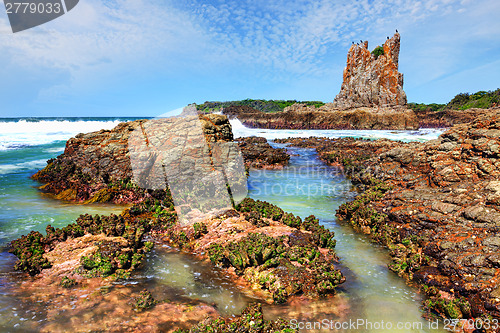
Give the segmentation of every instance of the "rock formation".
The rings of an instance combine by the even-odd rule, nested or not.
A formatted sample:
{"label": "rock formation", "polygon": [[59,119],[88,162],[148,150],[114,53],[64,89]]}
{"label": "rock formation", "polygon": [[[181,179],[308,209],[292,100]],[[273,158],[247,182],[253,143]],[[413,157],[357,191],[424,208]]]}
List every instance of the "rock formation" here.
{"label": "rock formation", "polygon": [[373,54],[368,50],[368,42],[366,41],[360,44],[353,44],[348,52],[347,59],[347,64],[343,74],[343,81],[340,92],[334,100],[334,106],[343,109],[347,109],[366,106],[365,107],[406,105],[407,101],[405,92],[403,90],[403,74],[398,72],[398,62],[400,47],[400,34],[396,33],[392,38],[387,40],[383,46],[383,54],[377,55],[377,53]]}
{"label": "rock formation", "polygon": [[[131,181],[133,177],[128,141],[131,134],[135,129],[144,127],[145,120],[138,120],[132,122],[122,123],[113,129],[78,135],[67,142],[65,152],[56,159],[49,160],[46,167],[34,175],[33,179],[46,183],[40,188],[45,192],[55,194],[57,199],[66,200],[72,200],[85,203],[100,202],[129,203],[139,201],[142,195],[135,184]],[[209,147],[213,147],[215,142],[220,143],[232,142],[233,138],[231,126],[226,116],[213,114],[199,116],[202,129]],[[253,142],[243,142],[239,145],[246,145],[242,156],[247,160],[253,158],[255,154],[260,154],[262,159],[258,164],[252,162],[252,167],[266,167],[267,160],[274,167],[288,163],[288,156],[282,152],[264,145],[259,146]],[[183,126],[188,126],[187,122],[179,122],[175,130],[178,133],[184,130]],[[276,158],[263,158],[272,155]],[[247,161],[246,165],[249,165],[251,161]]]}
{"label": "rock formation", "polygon": [[[229,117],[237,117],[245,126],[253,128],[284,129],[364,129],[383,130],[387,129],[396,130],[409,130],[418,129],[419,122],[415,114],[412,110],[402,106],[370,108],[364,107],[348,110],[343,110],[333,107],[332,102],[317,108],[298,103],[284,109],[285,112],[267,113],[247,107],[235,106],[227,109]],[[226,108],[224,111],[226,115]]]}
{"label": "rock formation", "polygon": [[281,169],[288,164],[290,157],[286,152],[285,149],[278,148],[274,148],[268,143],[266,138],[262,137],[245,137],[235,139],[238,143],[238,145],[245,160],[245,166],[249,168],[266,169]]}
{"label": "rock formation", "polygon": [[[180,223],[171,190],[154,189],[140,189],[130,178],[131,172],[127,142],[134,128],[143,128],[144,120],[120,124],[112,130],[81,134],[68,141],[65,152],[56,159],[50,160],[46,168],[38,172],[33,178],[45,182],[44,189],[62,199],[88,202],[105,201],[133,203],[118,216],[82,215],[73,223],[61,228],[46,227],[47,235],[33,231],[10,244],[11,252],[19,258],[14,268],[37,277],[23,280],[16,298],[27,304],[42,304],[47,311],[47,320],[34,321],[27,331],[64,331],[70,317],[72,329],[76,331],[94,331],[101,327],[113,327],[112,331],[164,332],[187,328],[195,322],[203,320],[202,326],[216,331],[226,319],[210,320],[218,314],[215,307],[201,301],[182,298],[170,301],[154,289],[139,292],[132,284],[109,285],[117,279],[128,280],[134,271],[145,265],[152,265],[145,258],[155,244],[160,248],[173,247],[195,255],[202,261],[218,266],[217,271],[243,289],[248,296],[272,303],[292,302],[300,297],[301,308],[312,299],[336,293],[336,287],[346,279],[337,267],[334,232],[328,230],[312,215],[303,219],[269,203],[248,198],[215,218],[207,218],[197,223],[185,225]],[[289,157],[283,150],[270,147],[263,137],[239,140],[248,159],[257,159],[256,167],[273,166],[288,162]],[[211,149],[222,140],[233,140],[230,125],[225,115],[200,115],[204,136]],[[243,321],[231,317],[231,329],[241,331],[248,328],[248,321],[253,313],[261,328],[280,330],[290,325],[282,319],[263,327],[261,309],[258,305],[243,311]],[[342,314],[337,308],[329,306],[325,313],[334,313],[338,319]],[[146,142],[166,138],[159,136],[146,136]],[[109,312],[108,316],[96,315]]]}
{"label": "rock formation", "polygon": [[373,129],[410,130],[419,128],[419,121],[413,110],[406,107],[407,101],[406,95],[403,89],[403,74],[398,72],[398,64],[400,45],[400,36],[397,32],[392,38],[387,40],[382,47],[378,47],[371,53],[368,49],[368,42],[353,44],[349,50],[347,58],[347,65],[344,71],[341,90],[332,103],[328,103],[319,107],[297,103],[287,107],[281,112],[266,113],[247,106],[232,106],[225,108],[223,112],[230,117],[237,117],[245,126],[257,128],[282,129]]}
{"label": "rock formation", "polygon": [[[64,154],[64,158],[70,159],[77,165],[82,168],[82,172],[96,178],[96,182],[106,182],[133,177],[132,176],[128,146],[129,137],[133,130],[143,126],[149,120],[139,120],[131,122],[122,123],[112,130],[105,130],[84,134],[80,134],[75,137],[68,140]],[[200,116],[200,123],[206,138],[207,142],[232,141],[233,137],[231,127],[225,116],[215,115],[210,115]],[[177,122],[176,132],[181,132],[190,126],[189,119],[182,121]],[[168,135],[173,133],[162,133]]]}
{"label": "rock formation", "polygon": [[357,230],[370,235],[376,240],[389,248],[393,261],[388,267],[394,272],[419,284],[430,299],[424,303],[428,311],[441,316],[451,318],[487,318],[500,319],[500,161],[500,108],[494,108],[467,124],[455,125],[437,139],[423,143],[404,143],[387,140],[372,141],[349,139],[324,140],[315,138],[279,140],[301,146],[315,147],[322,159],[330,164],[343,166],[354,184],[363,192],[351,202],[342,205],[337,212],[337,216]]}

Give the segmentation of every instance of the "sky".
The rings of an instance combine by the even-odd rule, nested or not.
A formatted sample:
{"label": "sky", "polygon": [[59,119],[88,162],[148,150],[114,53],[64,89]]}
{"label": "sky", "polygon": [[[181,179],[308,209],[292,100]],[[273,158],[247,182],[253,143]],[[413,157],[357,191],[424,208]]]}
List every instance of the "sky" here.
{"label": "sky", "polygon": [[217,1],[177,0],[80,0],[79,4],[65,15],[43,25],[13,34],[5,11],[0,9],[0,117],[53,116],[156,116],[191,103],[251,99],[283,99],[332,101],[340,89],[347,53],[352,41],[369,40],[369,50],[380,45],[398,29],[401,35],[399,70],[404,74],[404,88],[409,102],[430,103],[446,103],[458,93],[500,89],[500,0],[252,0]]}

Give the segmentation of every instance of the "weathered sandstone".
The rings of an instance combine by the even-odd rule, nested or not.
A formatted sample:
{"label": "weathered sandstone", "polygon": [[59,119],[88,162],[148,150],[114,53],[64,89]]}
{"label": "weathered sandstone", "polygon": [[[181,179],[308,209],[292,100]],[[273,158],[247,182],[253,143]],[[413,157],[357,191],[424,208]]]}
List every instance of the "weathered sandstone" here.
{"label": "weathered sandstone", "polygon": [[335,98],[333,103],[334,107],[345,109],[360,107],[391,106],[404,106],[407,102],[406,95],[403,89],[403,74],[398,72],[398,66],[400,46],[400,36],[398,32],[394,36],[386,41],[383,46],[383,54],[377,56],[371,53],[368,48],[368,41],[358,44],[353,44],[348,51],[346,68],[343,73],[343,81],[340,92]]}
{"label": "weathered sandstone", "polygon": [[[67,142],[64,153],[56,158],[49,160],[47,166],[31,177],[43,183],[41,190],[48,193],[54,194],[57,199],[76,201],[86,203],[100,202],[131,203],[144,199],[143,192],[134,181],[129,146],[129,139],[134,130],[144,130],[144,124],[149,120],[139,120],[131,122],[122,123],[113,129],[78,135]],[[207,156],[213,153],[213,148],[217,144],[229,144],[233,142],[233,136],[231,126],[226,116],[222,115],[211,114],[198,116],[208,146]],[[261,154],[264,158],[257,164],[252,161],[253,167],[266,167],[266,156],[275,156],[268,161],[274,167],[286,164],[288,159],[285,154],[265,144],[257,144],[253,142],[247,142],[242,152],[248,166],[251,162],[250,156]],[[174,128],[166,132],[154,132],[162,136],[188,132],[198,118],[187,117],[182,121],[176,122]],[[153,138],[161,143],[173,139],[169,137],[164,138],[157,135]],[[149,130],[155,130],[150,125]],[[244,156],[248,151],[249,157]]]}

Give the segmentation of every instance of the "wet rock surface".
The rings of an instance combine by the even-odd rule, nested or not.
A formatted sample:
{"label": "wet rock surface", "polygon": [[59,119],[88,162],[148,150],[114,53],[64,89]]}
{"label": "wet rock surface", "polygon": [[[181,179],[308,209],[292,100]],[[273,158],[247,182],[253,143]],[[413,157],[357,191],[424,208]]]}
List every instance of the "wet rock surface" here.
{"label": "wet rock surface", "polygon": [[262,305],[258,304],[251,304],[244,309],[241,315],[234,318],[212,318],[210,317],[194,326],[188,330],[178,330],[177,333],[188,333],[219,332],[224,333],[234,332],[237,327],[239,332],[252,332],[256,333],[265,332],[299,332],[295,329],[292,329],[290,324],[286,321],[282,320],[271,321],[269,320],[265,320],[262,311]]}
{"label": "wet rock surface", "polygon": [[[335,294],[335,288],[346,280],[336,266],[338,260],[334,252],[335,242],[333,233],[321,226],[313,215],[303,220],[269,203],[246,199],[234,209],[218,217],[188,226],[178,224],[170,195],[164,191],[153,191],[147,199],[128,208],[119,216],[82,215],[72,224],[60,229],[47,227],[47,235],[33,232],[12,242],[12,252],[20,258],[16,267],[34,277],[22,279],[17,294],[18,299],[31,304],[43,303],[48,321],[36,328],[42,331],[63,330],[68,323],[58,320],[51,323],[51,319],[68,314],[78,317],[71,324],[74,329],[91,330],[99,326],[114,331],[129,331],[140,325],[139,331],[171,331],[177,328],[187,329],[198,322],[213,322],[205,317],[216,317],[219,313],[213,306],[196,301],[174,302],[155,297],[153,293],[115,282],[128,280],[134,272],[142,269],[153,244],[169,244],[195,255],[222,268],[234,283],[258,299],[272,303],[285,303],[294,296],[313,297]],[[282,320],[262,327],[281,327],[287,323]],[[102,317],[98,313],[107,313],[113,315]],[[124,320],[128,315],[134,320]]]}
{"label": "wet rock surface", "polygon": [[483,109],[473,108],[465,110],[459,110],[447,109],[440,111],[421,111],[415,112],[418,119],[420,128],[447,128],[453,126],[453,125],[470,123],[480,115],[486,114],[494,110],[500,110],[497,106],[496,108],[487,109]]}
{"label": "wet rock surface", "polygon": [[346,280],[336,266],[338,261],[334,251],[335,243],[334,234],[323,227],[313,215],[304,219],[285,212],[275,205],[247,198],[233,210],[227,212],[221,217],[185,227],[174,225],[166,230],[162,239],[175,246],[210,260],[213,264],[224,269],[248,289],[253,289],[256,296],[264,298],[271,303],[285,303],[291,296],[300,295],[315,297],[335,293],[335,288]]}
{"label": "wet rock surface", "polygon": [[360,232],[366,233],[389,248],[393,261],[389,266],[394,272],[420,285],[430,298],[425,304],[430,313],[449,318],[500,319],[500,269],[499,265],[500,187],[500,110],[491,110],[487,114],[478,116],[474,121],[468,124],[454,126],[437,139],[423,143],[404,143],[385,140],[372,141],[349,139],[326,139],[318,138],[277,140],[305,147],[315,147],[323,161],[342,168],[360,192],[356,198],[340,207],[337,216]]}
{"label": "wet rock surface", "polygon": [[237,138],[235,139],[244,157],[245,162],[245,166],[253,168],[264,169],[280,169],[288,164],[290,157],[284,149],[274,148],[269,144],[265,138],[261,137],[248,137],[244,138]]}
{"label": "wet rock surface", "polygon": [[[97,216],[83,215],[73,224],[61,229],[47,228],[47,236],[34,233],[13,242],[14,254],[31,252],[41,255],[49,264],[34,274],[33,270],[26,271],[34,277],[21,278],[14,293],[17,299],[28,306],[30,311],[43,314],[45,320],[32,322],[24,328],[44,332],[82,331],[137,332],[163,332],[172,331],[177,328],[188,328],[209,316],[217,316],[218,312],[213,306],[203,302],[187,299],[183,301],[171,302],[165,299],[156,300],[149,290],[141,290],[133,284],[120,283],[130,278],[131,274],[142,267],[154,243],[142,240],[154,224],[146,222],[147,212],[141,212],[141,217],[131,216],[130,210],[119,216]],[[26,261],[22,255],[19,262]]]}

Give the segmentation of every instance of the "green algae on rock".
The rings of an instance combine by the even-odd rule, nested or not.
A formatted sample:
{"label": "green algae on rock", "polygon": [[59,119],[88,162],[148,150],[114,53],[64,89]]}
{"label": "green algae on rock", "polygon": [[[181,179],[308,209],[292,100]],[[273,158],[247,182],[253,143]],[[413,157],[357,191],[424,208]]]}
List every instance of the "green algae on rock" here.
{"label": "green algae on rock", "polygon": [[405,143],[386,140],[324,139],[318,138],[279,140],[304,147],[315,147],[321,159],[344,170],[360,193],[354,200],[341,206],[337,213],[339,218],[388,247],[393,260],[388,267],[399,275],[421,286],[422,291],[430,297],[424,307],[435,316],[449,318],[460,318],[473,320],[500,319],[500,271],[497,251],[500,245],[498,235],[500,218],[499,193],[500,166],[497,161],[500,156],[500,110],[496,108],[481,113],[470,123],[452,127],[437,139],[423,143]]}
{"label": "green algae on rock", "polygon": [[60,285],[65,288],[69,288],[75,286],[77,283],[75,279],[70,278],[64,275],[61,281]]}
{"label": "green algae on rock", "polygon": [[183,227],[173,226],[165,231],[166,239],[174,245],[195,253],[200,253],[214,264],[235,273],[236,277],[241,277],[255,289],[267,294],[270,301],[276,303],[286,302],[290,296],[300,294],[312,297],[335,293],[335,288],[346,280],[336,266],[338,260],[334,252],[335,243],[333,232],[324,228],[313,215],[304,220],[282,210],[278,207],[269,203],[246,198],[236,209],[219,218],[206,221],[206,231],[202,236],[194,229],[199,227]]}
{"label": "green algae on rock", "polygon": [[122,216],[117,216],[113,214],[109,216],[103,216],[86,214],[80,216],[76,222],[65,227],[55,229],[49,225],[46,229],[47,235],[45,236],[38,232],[33,232],[12,242],[10,251],[19,258],[15,268],[26,272],[33,276],[39,273],[42,269],[52,267],[50,263],[44,254],[55,248],[57,244],[67,240],[81,237],[87,234],[94,235],[103,235],[102,240],[95,242],[96,251],[87,256],[82,256],[80,260],[81,264],[80,273],[90,276],[108,276],[116,272],[123,276],[123,270],[132,270],[139,266],[144,256],[151,248],[151,243],[145,244],[142,239],[151,227],[149,223],[142,219],[126,219]]}
{"label": "green algae on rock", "polygon": [[138,296],[133,298],[133,305],[135,310],[138,311],[143,311],[151,308],[155,306],[158,302],[157,299],[156,301],[150,291],[149,291],[145,289],[140,292]]}
{"label": "green algae on rock", "polygon": [[220,317],[216,318],[210,317],[193,326],[189,329],[184,330],[180,329],[175,331],[175,333],[203,333],[216,332],[225,333],[236,332],[247,333],[281,332],[286,333],[297,332],[297,330],[292,328],[288,321],[281,319],[272,321],[270,320],[265,320],[262,311],[262,304],[254,303],[247,306],[243,311],[241,315],[231,318],[226,318]]}

